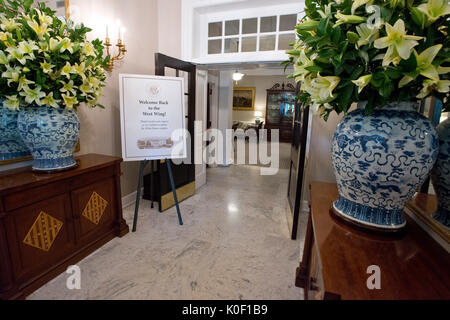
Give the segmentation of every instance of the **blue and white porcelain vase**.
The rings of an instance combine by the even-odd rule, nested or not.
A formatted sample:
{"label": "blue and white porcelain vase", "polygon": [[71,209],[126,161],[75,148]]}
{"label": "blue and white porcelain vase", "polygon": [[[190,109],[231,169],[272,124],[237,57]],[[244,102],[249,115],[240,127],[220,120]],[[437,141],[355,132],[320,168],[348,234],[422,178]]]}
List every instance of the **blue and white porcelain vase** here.
{"label": "blue and white porcelain vase", "polygon": [[32,155],[20,136],[17,126],[18,112],[11,110],[5,106],[3,104],[4,99],[0,99],[0,161],[6,161],[18,159],[30,156]]}
{"label": "blue and white porcelain vase", "polygon": [[338,126],[333,139],[332,153],[333,163],[339,191],[339,198],[333,205],[333,209],[336,214],[346,220],[360,226],[381,231],[395,232],[401,229],[407,224],[403,216],[403,211],[407,201],[411,199],[426,179],[432,169],[438,154],[438,136],[431,122],[422,115],[416,112],[418,105],[410,102],[402,102],[388,105],[381,109],[377,109],[370,115],[366,115],[364,109],[365,103],[360,103],[357,110],[347,114]]}
{"label": "blue and white porcelain vase", "polygon": [[75,111],[59,108],[53,108],[44,106],[40,107],[30,107],[21,108],[19,112],[18,121],[18,129],[23,140],[31,151],[33,158],[33,170],[43,172],[57,172],[69,169],[78,166],[73,157],[74,151],[77,144],[80,128],[80,123]]}
{"label": "blue and white porcelain vase", "polygon": [[432,182],[438,198],[438,209],[433,218],[450,230],[450,118],[449,118],[437,127],[437,131],[439,138],[440,149],[439,150],[439,155],[432,173]]}

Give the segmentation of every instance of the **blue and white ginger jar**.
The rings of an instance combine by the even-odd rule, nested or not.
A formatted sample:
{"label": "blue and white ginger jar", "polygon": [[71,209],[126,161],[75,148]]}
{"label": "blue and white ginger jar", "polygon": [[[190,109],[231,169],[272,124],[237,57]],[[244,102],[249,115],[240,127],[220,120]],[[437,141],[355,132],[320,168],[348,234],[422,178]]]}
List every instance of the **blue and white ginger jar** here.
{"label": "blue and white ginger jar", "polygon": [[5,161],[18,159],[26,157],[31,156],[31,154],[29,150],[21,138],[17,127],[18,111],[11,110],[5,106],[3,104],[4,99],[0,99],[0,161]]}
{"label": "blue and white ginger jar", "polygon": [[33,158],[33,170],[44,172],[56,172],[69,169],[78,166],[73,157],[73,154],[77,144],[80,128],[80,123],[75,111],[59,108],[53,108],[44,106],[40,107],[30,107],[21,108],[19,112],[18,123],[19,132],[23,140],[31,151]]}
{"label": "blue and white ginger jar", "polygon": [[332,147],[332,156],[339,192],[339,198],[333,205],[333,209],[336,214],[348,221],[360,226],[381,231],[398,231],[406,225],[406,221],[403,216],[403,211],[406,204],[414,195],[427,178],[438,156],[438,137],[432,123],[424,116],[416,112],[418,105],[410,102],[392,103],[381,109],[374,110],[371,115],[366,115],[364,109],[365,103],[360,103],[358,109],[346,115],[338,126],[334,135]]}
{"label": "blue and white ginger jar", "polygon": [[439,138],[439,142],[440,146],[439,155],[432,173],[432,182],[438,198],[438,209],[433,218],[450,230],[450,118],[449,118],[437,127],[437,131]]}

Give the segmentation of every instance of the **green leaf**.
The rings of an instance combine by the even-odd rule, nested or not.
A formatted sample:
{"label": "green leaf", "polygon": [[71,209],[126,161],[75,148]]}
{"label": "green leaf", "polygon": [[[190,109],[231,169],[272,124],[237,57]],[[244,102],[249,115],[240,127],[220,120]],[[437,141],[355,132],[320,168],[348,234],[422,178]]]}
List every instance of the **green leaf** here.
{"label": "green leaf", "polygon": [[318,73],[323,71],[324,70],[320,67],[316,65],[312,66],[311,66],[304,68],[307,70],[314,73]]}
{"label": "green leaf", "polygon": [[392,79],[398,79],[403,76],[402,72],[401,72],[395,68],[391,67],[388,67],[386,70],[386,74]]}
{"label": "green leaf", "polygon": [[302,23],[296,26],[296,30],[301,31],[317,31],[318,27],[320,22],[315,20],[309,20],[307,21]]}
{"label": "green leaf", "polygon": [[358,52],[359,56],[363,59],[366,64],[366,66],[369,62],[369,56],[367,52],[363,50],[360,49]]}
{"label": "green leaf", "polygon": [[427,18],[425,14],[417,8],[415,7],[413,8],[411,8],[410,11],[411,17],[414,23],[421,27],[422,29],[425,28],[426,22],[427,22]]}
{"label": "green leaf", "polygon": [[358,66],[352,73],[350,77],[351,80],[357,80],[361,75],[365,69],[364,67],[360,66]]}
{"label": "green leaf", "polygon": [[417,60],[415,54],[411,54],[409,59],[407,60],[401,60],[401,62],[399,64],[399,68],[404,72],[411,72],[417,69]]}
{"label": "green leaf", "polygon": [[341,38],[341,31],[340,26],[335,26],[332,30],[331,37],[332,41],[337,44],[338,44]]}
{"label": "green leaf", "polygon": [[395,89],[394,84],[394,82],[390,81],[385,81],[381,87],[380,88],[380,93],[383,97],[388,98],[394,90]]}
{"label": "green leaf", "polygon": [[301,51],[299,50],[288,50],[287,49],[286,54],[297,56],[300,56]]}

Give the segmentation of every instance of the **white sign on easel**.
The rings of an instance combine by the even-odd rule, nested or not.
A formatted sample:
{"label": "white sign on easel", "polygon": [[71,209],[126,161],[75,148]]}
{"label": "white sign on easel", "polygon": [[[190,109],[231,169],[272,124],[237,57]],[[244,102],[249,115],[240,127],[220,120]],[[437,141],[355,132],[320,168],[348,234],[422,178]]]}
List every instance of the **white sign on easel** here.
{"label": "white sign on easel", "polygon": [[[184,79],[176,77],[167,77],[125,74],[120,74],[120,108],[122,143],[122,156],[125,161],[134,161],[187,158],[185,127],[185,112]],[[178,134],[173,136],[174,131]]]}
{"label": "white sign on easel", "polygon": [[[119,78],[120,84],[120,115],[121,121],[122,155],[124,161],[140,161],[140,165],[137,189],[135,212],[132,232],[136,231],[142,181],[145,167],[152,160],[182,159],[187,157],[185,122],[185,110],[184,79],[177,77],[168,77],[125,74],[120,74]],[[166,163],[178,216],[179,224],[183,225],[177,197],[175,184],[170,161]],[[153,182],[153,166],[152,164],[151,173]]]}

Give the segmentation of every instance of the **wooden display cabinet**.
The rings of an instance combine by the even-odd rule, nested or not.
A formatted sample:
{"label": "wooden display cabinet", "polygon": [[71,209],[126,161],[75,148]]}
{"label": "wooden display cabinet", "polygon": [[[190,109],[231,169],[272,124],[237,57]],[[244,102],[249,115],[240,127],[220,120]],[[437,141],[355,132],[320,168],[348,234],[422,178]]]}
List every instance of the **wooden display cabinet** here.
{"label": "wooden display cabinet", "polygon": [[284,84],[277,84],[267,91],[266,116],[265,127],[268,131],[268,139],[271,140],[271,130],[278,129],[279,131],[279,142],[292,142],[293,128],[295,110],[296,100],[295,87],[289,83],[285,86]]}

